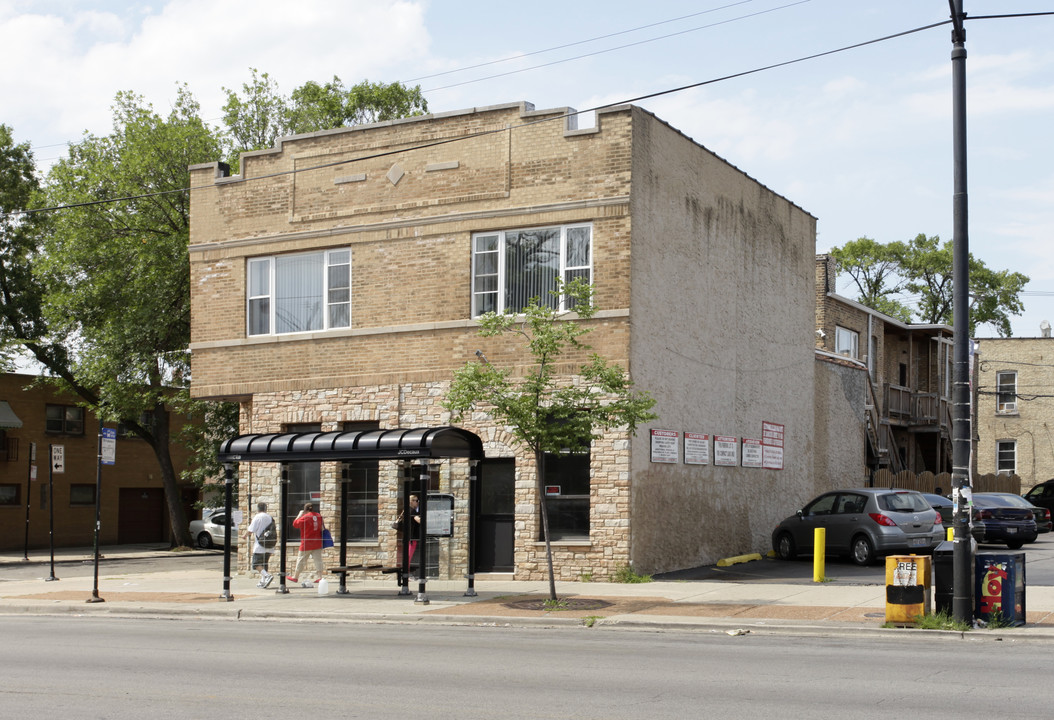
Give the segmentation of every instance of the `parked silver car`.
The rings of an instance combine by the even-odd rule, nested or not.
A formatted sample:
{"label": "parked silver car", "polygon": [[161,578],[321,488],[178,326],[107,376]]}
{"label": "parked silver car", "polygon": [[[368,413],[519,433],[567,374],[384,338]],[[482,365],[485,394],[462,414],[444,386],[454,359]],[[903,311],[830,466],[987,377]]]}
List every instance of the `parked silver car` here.
{"label": "parked silver car", "polygon": [[893,553],[929,553],[945,538],[945,530],[939,513],[931,507],[920,493],[910,490],[879,488],[855,488],[829,492],[817,497],[796,513],[782,521],[772,533],[772,545],[777,556],[783,559],[793,559],[799,554],[812,554],[816,528],[825,528],[827,553],[849,556],[857,565],[872,564],[879,557]]}
{"label": "parked silver car", "polygon": [[[225,529],[227,515],[225,511],[221,510],[213,512],[203,519],[191,521],[189,525],[190,534],[199,548],[223,547],[224,543]],[[232,527],[231,532],[232,546],[238,546],[238,527]]]}

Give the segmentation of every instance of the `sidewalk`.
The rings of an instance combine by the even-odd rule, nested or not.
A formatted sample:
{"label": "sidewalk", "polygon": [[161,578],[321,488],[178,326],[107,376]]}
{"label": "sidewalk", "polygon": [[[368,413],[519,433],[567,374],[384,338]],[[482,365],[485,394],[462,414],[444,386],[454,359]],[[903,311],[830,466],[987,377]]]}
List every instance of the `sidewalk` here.
{"label": "sidewalk", "polygon": [[[93,564],[91,548],[56,551],[55,581],[50,581],[50,553],[31,551],[28,564],[20,553],[0,553],[0,615],[29,614],[63,614],[125,616],[186,617],[238,620],[274,620],[329,622],[425,622],[459,624],[612,626],[722,632],[822,634],[913,632],[885,627],[885,586],[835,583],[802,584],[708,580],[662,581],[638,584],[557,582],[557,594],[564,604],[559,610],[546,610],[547,581],[514,581],[476,576],[474,597],[466,597],[467,581],[429,580],[422,603],[416,583],[410,582],[410,595],[399,595],[393,575],[375,579],[349,573],[346,594],[338,594],[339,577],[329,576],[329,594],[287,584],[288,593],[280,594],[277,577],[270,589],[259,589],[255,575],[233,574],[230,583],[230,601],[223,594],[222,555],[214,554],[217,569],[117,573],[107,568],[106,558],[172,557],[168,547],[146,546],[102,547],[99,568],[98,601],[93,602],[94,576],[63,578],[63,567],[73,563]],[[1054,637],[1054,587],[1026,587],[1027,624],[1021,627],[974,631],[966,635],[995,635],[1015,639]],[[12,565],[38,567],[40,576],[27,580],[9,580],[3,571]]]}

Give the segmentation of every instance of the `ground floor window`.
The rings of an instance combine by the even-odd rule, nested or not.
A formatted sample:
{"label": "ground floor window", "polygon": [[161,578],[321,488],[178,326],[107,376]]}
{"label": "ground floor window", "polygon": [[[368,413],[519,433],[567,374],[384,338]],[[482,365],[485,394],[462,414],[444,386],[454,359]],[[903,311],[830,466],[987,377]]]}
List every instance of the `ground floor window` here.
{"label": "ground floor window", "polygon": [[92,484],[72,484],[70,487],[70,506],[94,506],[96,501],[96,485]]}
{"label": "ground floor window", "polygon": [[1002,440],[997,442],[997,474],[1014,474],[1016,471],[1016,441],[1012,440]]}
{"label": "ground floor window", "polygon": [[590,534],[589,512],[590,468],[590,453],[587,449],[580,452],[545,453],[544,483],[546,491],[546,504],[549,523],[550,539],[588,538]]}
{"label": "ground floor window", "polygon": [[17,506],[21,505],[20,491],[22,486],[18,484],[0,484],[0,506]]}
{"label": "ground floor window", "polygon": [[[346,463],[342,471],[346,473],[347,491],[347,514],[345,519],[348,541],[369,541],[378,539],[379,460],[367,460]],[[344,424],[342,429],[346,432],[367,432],[380,429],[376,422],[349,422]]]}

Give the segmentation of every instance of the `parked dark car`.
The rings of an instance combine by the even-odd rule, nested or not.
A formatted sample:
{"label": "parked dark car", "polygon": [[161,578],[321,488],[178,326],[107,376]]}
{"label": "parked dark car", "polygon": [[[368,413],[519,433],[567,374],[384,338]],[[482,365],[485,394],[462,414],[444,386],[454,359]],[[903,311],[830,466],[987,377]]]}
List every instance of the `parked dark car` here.
{"label": "parked dark car", "polygon": [[941,495],[930,493],[922,493],[922,495],[929,505],[939,512],[943,523],[947,528],[951,526],[954,510],[954,505],[950,499]]}
{"label": "parked dark car", "polygon": [[1046,509],[1054,513],[1054,478],[1035,485],[1024,494],[1024,498],[1029,501],[1032,505]]}
{"label": "parked dark car", "polygon": [[796,513],[782,521],[772,532],[773,549],[780,559],[793,559],[799,554],[812,554],[815,528],[824,527],[826,534],[826,552],[847,555],[858,565],[869,565],[879,557],[892,553],[929,552],[946,537],[941,517],[917,491],[880,488],[855,488],[829,492],[817,497]]}
{"label": "parked dark car", "polygon": [[986,495],[1000,498],[1010,504],[1030,509],[1033,511],[1037,525],[1037,529],[1040,534],[1051,531],[1051,515],[1048,509],[1036,506],[1022,496],[1011,493],[983,493]]}
{"label": "parked dark car", "polygon": [[974,493],[973,498],[973,535],[978,544],[1006,544],[1009,549],[1018,549],[1028,542],[1032,542],[1038,537],[1038,530],[1033,509],[1022,506],[1005,498],[1002,493]]}

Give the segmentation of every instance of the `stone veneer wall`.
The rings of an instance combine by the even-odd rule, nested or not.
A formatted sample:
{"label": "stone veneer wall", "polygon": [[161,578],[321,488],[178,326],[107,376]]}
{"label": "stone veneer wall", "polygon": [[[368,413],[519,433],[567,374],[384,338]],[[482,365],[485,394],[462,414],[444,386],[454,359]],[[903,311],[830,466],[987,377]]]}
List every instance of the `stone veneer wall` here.
{"label": "stone veneer wall", "polygon": [[[345,422],[376,421],[382,429],[450,425],[450,415],[441,405],[449,384],[436,382],[336,388],[258,394],[241,406],[241,433],[278,433],[291,424],[318,423],[324,431],[339,430]],[[590,520],[591,536],[588,540],[552,542],[554,570],[558,580],[578,580],[584,575],[604,580],[629,561],[630,496],[629,445],[625,433],[611,432],[594,442],[591,454]],[[515,457],[517,471],[515,485],[515,579],[540,581],[548,577],[544,542],[539,541],[541,522],[538,508],[534,457],[520,448],[506,429],[492,425],[485,413],[477,413],[460,426],[481,436],[487,457]],[[469,464],[467,460],[444,460],[439,471],[439,491],[455,495],[455,536],[440,539],[440,576],[446,580],[465,577],[469,563],[466,532],[469,509]],[[390,566],[398,563],[397,537],[388,522],[399,514],[400,502],[398,462],[379,462],[378,541],[348,543],[348,564],[378,561]],[[240,467],[240,500],[246,526],[257,501],[266,501],[271,512],[278,514],[280,494],[280,465],[272,463],[246,463]],[[336,540],[340,536],[339,462],[321,463],[321,512]],[[297,555],[298,538],[289,538],[286,570],[291,571]],[[323,551],[326,568],[338,565],[339,547]],[[247,553],[239,553],[239,569],[249,571]],[[278,564],[278,555],[272,558],[272,573]]]}

